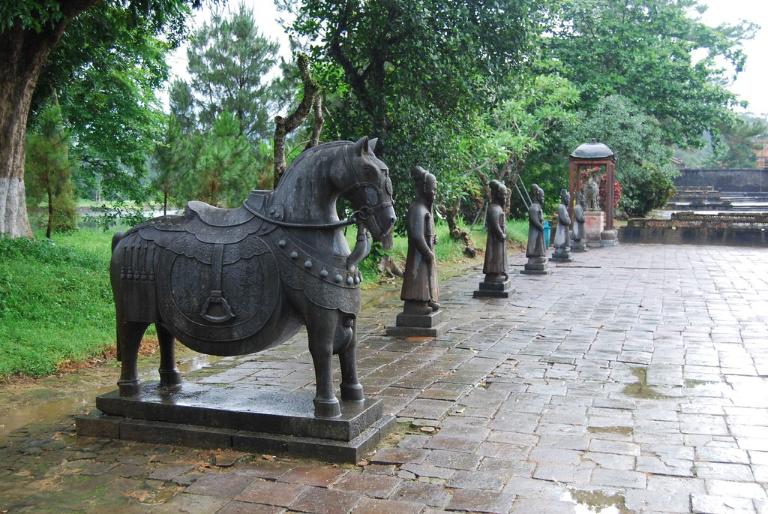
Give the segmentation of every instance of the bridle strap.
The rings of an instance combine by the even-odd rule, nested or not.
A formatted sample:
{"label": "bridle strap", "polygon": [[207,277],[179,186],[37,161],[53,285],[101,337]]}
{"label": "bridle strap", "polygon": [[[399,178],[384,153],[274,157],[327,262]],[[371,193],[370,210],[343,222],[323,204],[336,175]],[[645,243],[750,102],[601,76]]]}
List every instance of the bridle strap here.
{"label": "bridle strap", "polygon": [[300,223],[281,221],[270,218],[252,208],[247,203],[243,203],[244,208],[262,220],[275,225],[286,228],[309,229],[313,229],[328,230],[340,228],[355,224],[359,222],[358,217],[361,213],[361,211],[356,211],[348,218],[334,222],[320,224]]}
{"label": "bridle strap", "polygon": [[[366,220],[372,213],[393,205],[392,201],[385,201],[373,206],[366,205],[360,209],[355,211],[346,219],[334,222],[318,224],[289,222],[276,220],[265,215],[250,207],[246,200],[243,204],[244,208],[262,220],[274,225],[286,228],[330,230],[341,228],[351,225],[360,223]],[[356,181],[341,192],[342,195],[353,189],[370,186],[378,186],[371,183],[362,183]],[[349,163],[348,148],[342,148],[344,164],[347,169],[352,169]]]}

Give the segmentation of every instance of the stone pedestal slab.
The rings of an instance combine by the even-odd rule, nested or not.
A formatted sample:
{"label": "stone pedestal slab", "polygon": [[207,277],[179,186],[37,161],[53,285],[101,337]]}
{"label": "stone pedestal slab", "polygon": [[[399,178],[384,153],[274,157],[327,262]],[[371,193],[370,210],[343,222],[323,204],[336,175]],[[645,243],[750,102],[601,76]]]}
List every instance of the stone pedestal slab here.
{"label": "stone pedestal slab", "polygon": [[618,230],[605,230],[601,232],[600,243],[602,247],[609,246],[614,246],[618,245]]}
{"label": "stone pedestal slab", "polygon": [[444,324],[441,322],[443,314],[442,309],[428,314],[414,314],[402,312],[396,316],[396,326],[391,326],[386,328],[386,335],[398,337],[437,337],[442,331]]}
{"label": "stone pedestal slab", "polygon": [[536,257],[528,258],[527,262],[524,266],[524,270],[521,270],[521,274],[534,275],[545,275],[551,272],[547,264],[547,260],[546,255],[542,257]]}
{"label": "stone pedestal slab", "polygon": [[603,211],[589,210],[585,212],[585,221],[586,243],[588,247],[601,247],[601,234],[604,230],[605,226],[605,214]]}
{"label": "stone pedestal slab", "polygon": [[121,398],[116,391],[97,397],[97,406],[100,412],[76,418],[77,433],[84,436],[107,437],[148,442],[211,448],[231,448],[246,451],[275,452],[342,462],[356,462],[376,445],[383,435],[394,426],[394,417],[383,415],[383,401],[367,399],[363,402],[341,402],[341,416],[334,418],[318,418],[314,416],[313,393],[307,391],[289,392],[265,391],[242,385],[220,387],[185,382],[178,391],[170,392],[160,387],[157,382],[142,385],[139,395]]}
{"label": "stone pedestal slab", "polygon": [[473,298],[484,297],[508,298],[511,281],[507,280],[503,282],[487,282],[483,281],[479,283],[478,290],[473,292]]}
{"label": "stone pedestal slab", "polygon": [[588,251],[586,243],[586,241],[582,239],[583,240],[575,241],[572,240],[571,252],[577,253],[584,252]]}

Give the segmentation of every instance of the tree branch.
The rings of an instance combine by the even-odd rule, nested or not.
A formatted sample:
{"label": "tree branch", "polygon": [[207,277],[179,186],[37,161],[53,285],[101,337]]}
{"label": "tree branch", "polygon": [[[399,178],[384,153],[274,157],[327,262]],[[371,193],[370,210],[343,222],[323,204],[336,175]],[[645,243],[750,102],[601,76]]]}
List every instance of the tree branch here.
{"label": "tree branch", "polygon": [[[303,86],[303,98],[295,110],[286,119],[279,115],[275,117],[273,187],[276,187],[287,166],[285,158],[285,138],[287,134],[293,131],[306,119],[313,104],[317,102],[319,85],[311,76],[309,69],[309,61],[307,55],[299,54],[297,58],[297,65],[301,75]],[[322,126],[322,121],[316,133],[319,140],[319,131]],[[313,137],[316,135],[313,128]]]}

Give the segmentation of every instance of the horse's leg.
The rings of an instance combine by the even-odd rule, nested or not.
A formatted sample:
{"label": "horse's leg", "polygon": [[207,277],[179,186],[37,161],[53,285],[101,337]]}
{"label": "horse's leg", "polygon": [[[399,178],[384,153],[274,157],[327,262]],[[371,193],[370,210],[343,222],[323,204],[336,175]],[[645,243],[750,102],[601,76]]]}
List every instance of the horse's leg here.
{"label": "horse's leg", "polygon": [[306,320],[310,352],[313,359],[316,379],[316,394],[314,400],[316,417],[336,417],[341,415],[339,402],[334,393],[331,366],[333,351],[334,336],[338,322],[338,312],[315,307],[311,311]]}
{"label": "horse's leg", "polygon": [[168,388],[174,388],[180,385],[182,381],[182,376],[176,368],[175,355],[174,336],[161,323],[155,323],[160,347],[160,365],[159,370],[161,387]]}
{"label": "horse's leg", "polygon": [[340,314],[340,321],[337,325],[335,347],[339,356],[341,372],[341,383],[340,388],[342,401],[351,401],[360,402],[364,401],[364,395],[362,386],[359,382],[357,374],[356,351],[356,321],[354,317],[346,314]]}
{"label": "horse's leg", "polygon": [[117,334],[121,360],[121,374],[118,383],[120,396],[131,396],[139,393],[140,388],[138,379],[137,364],[138,353],[141,340],[148,324],[139,322],[119,322],[118,327]]}

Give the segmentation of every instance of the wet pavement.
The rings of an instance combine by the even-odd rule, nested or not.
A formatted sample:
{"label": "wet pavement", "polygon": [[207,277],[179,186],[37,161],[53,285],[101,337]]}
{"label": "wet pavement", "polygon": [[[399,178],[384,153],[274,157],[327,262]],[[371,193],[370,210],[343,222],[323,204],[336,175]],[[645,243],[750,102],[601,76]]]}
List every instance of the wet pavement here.
{"label": "wet pavement", "polygon": [[[512,257],[513,292],[508,299],[472,299],[481,276],[478,268],[440,285],[448,330],[438,339],[394,339],[382,335],[401,307],[393,287],[366,304],[359,320],[359,367],[367,394],[385,400],[385,411],[398,415],[398,428],[373,455],[356,465],[331,465],[309,460],[75,437],[72,417],[64,413],[0,434],[0,512],[328,512],[430,513],[452,511],[536,513],[581,512],[768,512],[768,251],[751,248],[625,245],[574,255],[574,262],[557,266],[551,276],[519,276],[523,258]],[[287,343],[262,354],[221,359],[188,374],[188,379],[211,384],[248,384],[261,389],[312,389],[312,366],[303,333]],[[71,415],[91,406],[74,402]]]}

